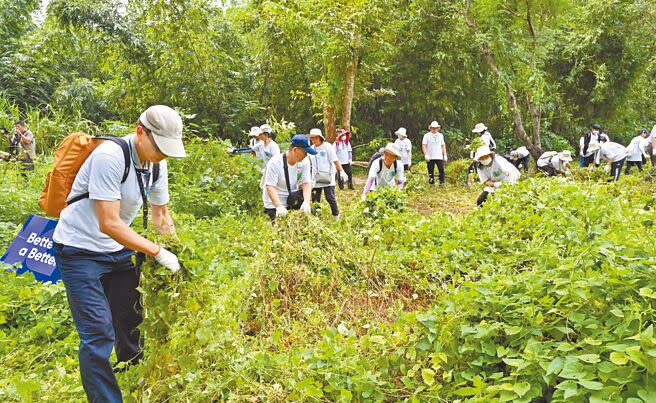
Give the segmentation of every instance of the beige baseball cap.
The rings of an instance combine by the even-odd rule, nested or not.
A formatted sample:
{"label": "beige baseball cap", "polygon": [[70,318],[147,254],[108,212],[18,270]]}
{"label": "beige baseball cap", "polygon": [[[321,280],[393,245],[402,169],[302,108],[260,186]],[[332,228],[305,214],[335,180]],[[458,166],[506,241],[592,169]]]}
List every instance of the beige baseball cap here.
{"label": "beige baseball cap", "polygon": [[161,151],[163,153],[169,157],[178,158],[182,158],[186,156],[186,152],[182,140],[182,132],[183,124],[182,119],[178,113],[173,109],[164,105],[155,105],[150,107],[140,115],[140,121],[152,134],[156,144]]}

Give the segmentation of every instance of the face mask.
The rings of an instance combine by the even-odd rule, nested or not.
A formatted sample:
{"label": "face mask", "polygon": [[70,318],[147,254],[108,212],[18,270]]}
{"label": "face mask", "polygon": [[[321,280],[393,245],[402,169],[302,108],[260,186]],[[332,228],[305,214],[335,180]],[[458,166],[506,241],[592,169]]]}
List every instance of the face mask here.
{"label": "face mask", "polygon": [[599,131],[597,130],[593,130],[592,133],[596,135],[600,134],[599,133]]}
{"label": "face mask", "polygon": [[479,160],[480,162],[481,163],[486,166],[490,166],[492,163],[492,159],[491,157],[487,157],[489,158]]}
{"label": "face mask", "polygon": [[342,136],[341,139],[343,141],[347,140],[346,139],[346,136]]}

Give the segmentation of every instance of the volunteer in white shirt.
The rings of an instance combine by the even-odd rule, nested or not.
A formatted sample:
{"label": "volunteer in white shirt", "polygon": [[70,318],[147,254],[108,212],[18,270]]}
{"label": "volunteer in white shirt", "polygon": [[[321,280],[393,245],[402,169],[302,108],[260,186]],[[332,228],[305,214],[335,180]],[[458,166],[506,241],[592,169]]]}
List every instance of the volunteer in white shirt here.
{"label": "volunteer in white shirt", "polygon": [[560,174],[566,175],[570,167],[570,163],[573,161],[571,151],[565,150],[559,153],[554,151],[544,152],[537,161],[537,169],[549,176],[556,176]]}
{"label": "volunteer in white shirt", "polygon": [[333,217],[339,217],[339,210],[335,195],[335,185],[336,173],[338,173],[342,181],[348,180],[348,176],[342,167],[332,144],[326,142],[321,130],[317,128],[313,128],[310,132],[309,137],[316,154],[309,157],[312,169],[313,180],[312,203],[320,203],[322,192],[330,206]]}
{"label": "volunteer in white shirt", "polygon": [[432,121],[429,127],[430,132],[425,134],[422,141],[422,149],[424,157],[427,162],[427,167],[429,178],[429,183],[431,186],[435,184],[434,172],[435,166],[438,166],[440,186],[444,187],[445,183],[445,170],[444,163],[448,160],[447,151],[443,135],[440,131],[440,126],[438,122]]}
{"label": "volunteer in white shirt", "polygon": [[405,128],[401,127],[396,131],[397,139],[395,143],[399,149],[401,156],[400,160],[404,167],[405,172],[410,172],[412,163],[412,145],[411,141],[407,138],[407,132]]}
{"label": "volunteer in white shirt", "polygon": [[[350,190],[354,190],[351,163],[353,159],[352,154],[351,135],[350,131],[343,129],[338,130],[336,140],[334,144],[336,154],[339,161],[348,177],[348,187]],[[337,179],[340,190],[344,190],[344,182],[339,174],[337,175]]]}
{"label": "volunteer in white shirt", "polygon": [[593,124],[591,127],[591,131],[586,133],[582,138],[580,142],[581,154],[583,157],[583,167],[587,167],[594,163],[594,164],[598,164],[598,152],[600,148],[601,144],[601,126],[598,124]]}
{"label": "volunteer in white shirt", "polygon": [[510,162],[518,168],[519,170],[523,169],[528,173],[529,165],[529,158],[530,154],[528,150],[525,146],[521,146],[515,150],[510,153]]}
{"label": "volunteer in white shirt", "polygon": [[477,205],[480,206],[486,201],[489,195],[494,193],[496,189],[503,183],[513,184],[520,178],[520,173],[518,169],[504,158],[495,154],[488,146],[480,146],[477,150],[474,159],[480,163],[476,168],[481,182],[485,185],[485,189],[477,199]]}
{"label": "volunteer in white shirt", "polygon": [[371,161],[367,182],[364,189],[361,197],[363,201],[366,200],[366,196],[371,190],[375,190],[379,187],[396,186],[399,190],[403,189],[406,180],[403,165],[399,160],[401,156],[400,151],[396,145],[389,142],[383,150],[383,155]]}
{"label": "volunteer in white shirt", "polygon": [[278,145],[271,137],[271,128],[267,125],[262,125],[259,129],[259,133],[256,138],[257,142],[252,147],[235,149],[237,148],[229,148],[226,150],[230,153],[236,153],[240,154],[245,153],[254,153],[256,157],[262,161],[261,171],[264,171],[270,159],[274,156],[280,154],[280,149]]}
{"label": "volunteer in white shirt", "polygon": [[616,181],[619,179],[622,167],[627,157],[627,149],[623,145],[613,142],[603,142],[599,152],[599,159],[606,162],[606,169],[610,171],[611,180]]}
{"label": "volunteer in white shirt", "polygon": [[312,184],[310,161],[305,157],[309,154],[316,155],[316,151],[311,147],[308,137],[304,135],[295,135],[288,150],[284,153],[272,157],[264,173],[263,200],[265,211],[272,221],[277,217],[286,216],[289,209],[297,209],[306,213],[311,213],[311,205],[310,207]]}
{"label": "volunteer in white shirt", "polygon": [[480,138],[483,142],[483,145],[486,145],[490,150],[495,151],[497,146],[495,142],[486,125],[482,123],[477,123],[472,131],[472,133],[480,134]]}
{"label": "volunteer in white shirt", "polygon": [[250,130],[248,135],[249,139],[249,147],[252,148],[258,141],[257,137],[260,135],[261,131],[259,127],[257,126],[252,126]]}
{"label": "volunteer in white shirt", "polygon": [[647,130],[643,129],[644,130],[640,130],[638,136],[634,137],[630,143],[627,147],[627,164],[625,172],[628,175],[632,166],[637,166],[639,171],[642,172],[643,164],[643,158],[646,162],[646,156],[648,155],[646,150],[649,143],[648,139],[649,133]]}
{"label": "volunteer in white shirt", "polygon": [[[154,225],[160,233],[174,233],[173,221],[167,207],[169,200],[166,157],[182,158],[186,156],[182,140],[182,120],[176,111],[166,106],[158,105],[149,108],[141,115],[134,134],[124,137],[131,164],[125,182],[121,183],[125,172],[125,156],[123,147],[111,141],[105,141],[94,150],[79,170],[68,198],[69,204],[62,212],[53,236],[56,262],[66,289],[69,304],[80,339],[78,354],[82,381],[88,400],[94,402],[122,402],[121,392],[109,360],[114,346],[118,362],[132,363],[138,361],[142,353],[138,326],[142,321],[139,291],[139,271],[132,260],[135,251],[153,256],[159,263],[174,272],[181,268],[175,255],[138,234],[129,226],[142,206],[143,197],[148,197]],[[152,163],[160,163],[159,177],[154,184],[149,171]]]}

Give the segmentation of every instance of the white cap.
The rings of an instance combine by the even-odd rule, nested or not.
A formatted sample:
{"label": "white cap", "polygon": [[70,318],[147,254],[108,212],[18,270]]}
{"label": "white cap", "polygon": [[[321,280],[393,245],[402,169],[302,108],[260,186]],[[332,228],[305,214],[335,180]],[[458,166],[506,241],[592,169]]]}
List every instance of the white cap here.
{"label": "white cap", "polygon": [[479,123],[477,124],[476,124],[474,129],[471,131],[474,133],[481,133],[487,130],[488,128],[483,123]]}
{"label": "white cap", "polygon": [[592,152],[596,151],[600,149],[600,145],[599,142],[590,142],[588,146],[588,151],[592,151]]}
{"label": "white cap", "polygon": [[478,148],[475,154],[474,160],[479,161],[481,157],[483,157],[492,154],[492,152],[488,146],[483,145],[483,146],[478,147]]}
{"label": "white cap", "polygon": [[163,105],[155,105],[150,107],[142,113],[139,120],[152,134],[156,144],[160,151],[169,157],[180,158],[185,157],[186,154],[182,140],[182,130],[183,124],[182,119],[178,113],[170,107]]}
{"label": "white cap", "polygon": [[429,127],[430,128],[439,128],[441,127],[437,121],[432,121]]}
{"label": "white cap", "polygon": [[519,154],[517,150],[513,150],[515,151],[511,151],[510,156],[514,158],[518,158]]}
{"label": "white cap", "polygon": [[574,161],[573,160],[572,155],[570,150],[564,150],[558,154],[561,161],[570,162]]}
{"label": "white cap", "polygon": [[253,128],[252,126],[248,135],[250,137],[255,137],[259,136],[262,132],[260,128],[261,127],[254,126]]}
{"label": "white cap", "polygon": [[264,124],[260,126],[260,129],[262,133],[267,133],[271,134],[273,131],[270,125],[266,124]]}
{"label": "white cap", "polygon": [[401,157],[401,154],[399,149],[397,145],[393,143],[388,143],[384,149],[384,152],[387,152],[392,154],[399,158]]}
{"label": "white cap", "polygon": [[316,128],[312,128],[309,133],[309,137],[314,137],[318,136],[325,140],[325,139],[320,129]]}
{"label": "white cap", "polygon": [[401,127],[394,133],[398,136],[401,137],[407,137],[407,132],[405,128]]}

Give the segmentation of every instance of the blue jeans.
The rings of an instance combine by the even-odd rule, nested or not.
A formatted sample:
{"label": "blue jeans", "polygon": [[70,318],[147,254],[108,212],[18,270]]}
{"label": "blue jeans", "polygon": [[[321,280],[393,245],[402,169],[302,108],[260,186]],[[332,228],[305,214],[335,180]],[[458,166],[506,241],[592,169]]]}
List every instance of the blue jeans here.
{"label": "blue jeans", "polygon": [[80,339],[80,344],[78,353],[82,383],[89,402],[122,402],[122,396],[112,366],[108,361],[115,346],[118,362],[137,362],[142,355],[141,340],[137,327],[142,322],[140,294],[137,290],[139,282],[139,273],[132,260],[134,252],[126,249],[111,253],[98,253],[55,243],[55,259],[67,292],[68,301]]}

